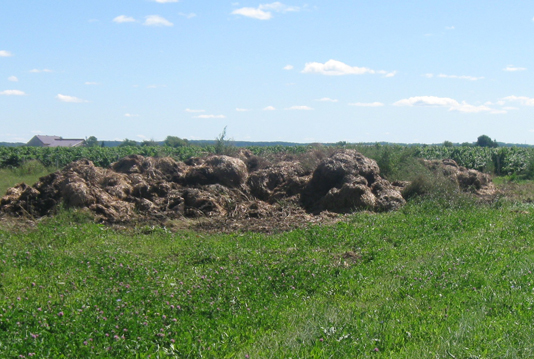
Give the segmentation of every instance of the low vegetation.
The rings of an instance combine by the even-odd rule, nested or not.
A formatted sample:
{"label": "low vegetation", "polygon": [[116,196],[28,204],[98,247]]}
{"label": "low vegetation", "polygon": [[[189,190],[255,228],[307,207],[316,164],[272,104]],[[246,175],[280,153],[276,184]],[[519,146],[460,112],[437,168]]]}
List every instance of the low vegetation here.
{"label": "low vegetation", "polygon": [[[415,150],[369,146],[370,150],[391,179],[412,177],[409,202],[398,211],[376,214],[364,211],[348,216],[336,224],[310,226],[276,234],[244,233],[214,234],[146,225],[116,227],[97,224],[83,211],[60,211],[58,215],[32,223],[3,217],[0,232],[0,357],[11,358],[35,357],[52,358],[90,357],[111,358],[417,358],[534,358],[534,209],[529,192],[532,184],[504,176],[497,181],[507,196],[483,204],[449,186],[445,179],[436,179],[415,160]],[[9,169],[17,181],[48,170],[37,162],[28,162],[25,169]],[[284,153],[315,163],[329,150],[316,147],[305,153]]]}
{"label": "low vegetation", "polygon": [[0,356],[7,358],[30,357],[159,357],[314,358],[334,357],[435,358],[517,358],[534,356],[533,304],[534,276],[533,216],[531,206],[479,206],[465,199],[453,201],[413,201],[400,211],[386,214],[357,213],[349,221],[330,226],[316,226],[271,236],[256,234],[212,235],[190,232],[173,233],[159,227],[141,227],[124,232],[92,223],[79,213],[69,212],[44,221],[33,229],[0,231],[1,298],[0,303]]}

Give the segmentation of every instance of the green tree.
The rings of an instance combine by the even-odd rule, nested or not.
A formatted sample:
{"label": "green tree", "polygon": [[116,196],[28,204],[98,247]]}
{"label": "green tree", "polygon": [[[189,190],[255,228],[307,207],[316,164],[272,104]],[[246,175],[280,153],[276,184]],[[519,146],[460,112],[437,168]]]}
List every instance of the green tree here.
{"label": "green tree", "polygon": [[136,141],[125,138],[119,145],[119,147],[128,147],[126,146],[137,147],[138,145],[138,143]]}
{"label": "green tree", "polygon": [[486,135],[483,135],[478,137],[476,145],[480,147],[491,147],[493,148],[498,147],[496,140],[491,140],[491,138],[490,137]]}
{"label": "green tree", "polygon": [[142,147],[151,146],[149,147],[159,146],[159,145],[155,140],[151,139],[152,140],[144,140],[141,144]]}
{"label": "green tree", "polygon": [[443,144],[444,147],[452,147],[455,145],[450,141],[444,141]]}
{"label": "green tree", "polygon": [[164,144],[165,146],[174,147],[182,147],[189,146],[189,143],[187,139],[182,139],[178,137],[174,136],[167,136],[165,140],[164,139]]}
{"label": "green tree", "polygon": [[99,142],[97,138],[95,136],[91,136],[85,140],[85,146],[88,147],[97,147],[99,146]]}

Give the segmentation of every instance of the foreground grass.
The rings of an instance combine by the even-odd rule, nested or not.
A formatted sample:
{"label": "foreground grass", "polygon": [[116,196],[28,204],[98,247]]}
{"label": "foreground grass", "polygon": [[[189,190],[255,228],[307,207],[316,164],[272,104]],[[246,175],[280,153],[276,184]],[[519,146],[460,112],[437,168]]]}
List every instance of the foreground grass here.
{"label": "foreground grass", "polygon": [[534,234],[533,209],[509,207],[440,206],[430,202],[409,205],[399,212],[384,214],[356,214],[349,222],[327,227],[314,227],[271,236],[257,234],[207,235],[189,232],[170,233],[161,228],[145,227],[124,232],[88,222],[77,214],[67,213],[42,222],[35,229],[18,232],[0,230],[0,357],[72,358],[77,357],[122,358],[204,357],[209,358],[522,358],[534,357]]}

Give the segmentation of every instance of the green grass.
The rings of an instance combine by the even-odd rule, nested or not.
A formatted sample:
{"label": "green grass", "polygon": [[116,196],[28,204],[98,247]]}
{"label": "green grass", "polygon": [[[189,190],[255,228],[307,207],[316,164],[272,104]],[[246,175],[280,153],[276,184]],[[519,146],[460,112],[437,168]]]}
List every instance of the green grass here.
{"label": "green grass", "polygon": [[37,182],[39,178],[53,172],[54,168],[47,168],[37,161],[33,160],[27,162],[21,166],[16,168],[8,168],[0,169],[0,198],[6,193],[7,189],[19,183],[23,182],[27,184],[32,185]]}
{"label": "green grass", "polygon": [[81,213],[63,212],[59,217],[44,220],[33,229],[0,231],[0,357],[70,358],[92,357],[107,358],[247,358],[534,358],[534,247],[533,243],[534,224],[532,210],[527,204],[520,209],[507,206],[477,207],[470,203],[444,205],[429,201],[414,201],[398,212],[383,214],[358,213],[347,222],[331,226],[317,226],[271,236],[256,234],[213,235],[189,232],[170,233],[163,228],[147,226],[121,231],[92,223]]}

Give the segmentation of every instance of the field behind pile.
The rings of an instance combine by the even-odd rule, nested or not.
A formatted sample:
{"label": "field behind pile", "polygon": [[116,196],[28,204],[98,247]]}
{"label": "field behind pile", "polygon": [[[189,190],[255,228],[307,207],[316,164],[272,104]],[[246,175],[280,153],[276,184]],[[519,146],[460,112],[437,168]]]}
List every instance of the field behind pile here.
{"label": "field behind pile", "polygon": [[316,226],[273,235],[247,233],[228,235],[213,235],[190,232],[170,232],[161,227],[141,226],[121,229],[95,224],[80,212],[62,212],[57,217],[44,219],[33,227],[2,225],[0,231],[0,357],[75,358],[89,357],[108,358],[362,358],[534,358],[534,207],[497,202],[492,205],[478,205],[469,200],[459,199],[449,202],[442,200],[413,200],[400,211],[385,214],[357,213],[344,222],[328,226]]}

